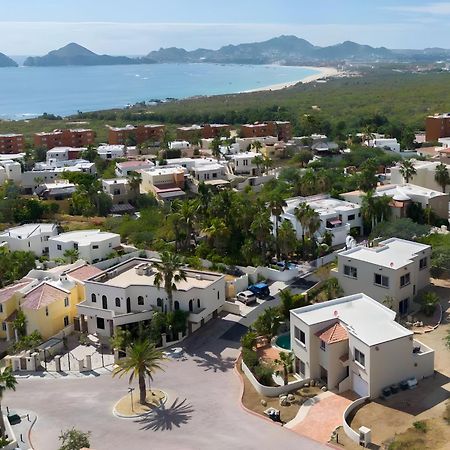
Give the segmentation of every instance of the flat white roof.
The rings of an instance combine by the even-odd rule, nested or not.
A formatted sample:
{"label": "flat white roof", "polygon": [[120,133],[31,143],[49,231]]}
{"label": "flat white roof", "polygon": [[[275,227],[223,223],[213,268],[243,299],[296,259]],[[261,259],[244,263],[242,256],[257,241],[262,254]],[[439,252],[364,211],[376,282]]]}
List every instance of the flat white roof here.
{"label": "flat white roof", "polygon": [[243,153],[238,153],[231,156],[232,159],[244,159],[253,158],[259,155],[262,156],[261,154],[254,152],[241,152]]}
{"label": "flat white roof", "polygon": [[392,238],[380,242],[378,246],[370,248],[368,247],[360,246],[341,252],[338,255],[342,257],[346,257],[374,264],[388,268],[397,269],[402,267],[411,263],[414,256],[431,248],[427,245],[397,238]]}
{"label": "flat white roof", "polygon": [[294,214],[295,209],[302,203],[306,203],[320,215],[335,214],[345,211],[352,211],[360,209],[360,205],[342,200],[333,198],[326,196],[320,196],[316,197],[298,197],[285,200],[288,206],[284,208],[287,214]]}
{"label": "flat white roof", "polygon": [[153,168],[149,170],[144,171],[151,175],[167,175],[172,174],[185,173],[185,169],[181,166],[175,166],[171,167],[161,167]]}
{"label": "flat white roof", "polygon": [[103,232],[97,229],[98,230],[82,230],[63,233],[50,239],[55,241],[62,242],[77,242],[80,244],[89,244],[104,241],[121,236],[115,233]]}
{"label": "flat white roof", "polygon": [[26,239],[34,235],[38,235],[42,233],[50,233],[56,226],[55,224],[41,223],[30,223],[32,224],[27,224],[16,227],[10,228],[1,233],[0,237],[7,237],[7,236],[19,239]]}
{"label": "flat white roof", "polygon": [[224,166],[220,164],[216,163],[207,163],[209,164],[198,165],[200,166],[195,166],[192,170],[196,172],[203,172],[217,170],[223,170],[224,168]]}
{"label": "flat white roof", "polygon": [[371,346],[406,336],[413,335],[413,332],[403,327],[395,321],[396,313],[363,293],[345,297],[292,310],[290,313],[299,318],[304,322],[309,325],[317,324],[335,319],[345,326],[348,333],[359,339],[367,345]]}
{"label": "flat white roof", "polygon": [[426,197],[431,198],[440,196],[447,195],[447,194],[434,190],[411,184],[406,184],[402,185],[389,185],[381,186],[377,188],[375,194],[378,196],[386,195],[391,196],[395,199],[395,195],[404,195],[408,196],[410,195]]}
{"label": "flat white roof", "polygon": [[107,185],[124,184],[128,184],[129,182],[130,181],[126,178],[116,178],[112,179],[104,179],[103,178],[102,183]]}

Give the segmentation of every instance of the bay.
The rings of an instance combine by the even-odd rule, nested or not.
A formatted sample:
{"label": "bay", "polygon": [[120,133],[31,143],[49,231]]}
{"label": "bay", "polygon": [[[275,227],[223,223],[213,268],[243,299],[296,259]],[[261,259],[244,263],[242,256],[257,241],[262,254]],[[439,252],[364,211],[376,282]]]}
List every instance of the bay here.
{"label": "bay", "polygon": [[90,111],[125,107],[136,102],[170,98],[180,99],[195,96],[225,94],[261,89],[269,86],[299,81],[320,71],[308,68],[287,66],[204,64],[166,64],[119,66],[108,66],[32,67],[0,68],[0,119],[24,119],[38,116],[44,113],[66,116],[81,111]]}

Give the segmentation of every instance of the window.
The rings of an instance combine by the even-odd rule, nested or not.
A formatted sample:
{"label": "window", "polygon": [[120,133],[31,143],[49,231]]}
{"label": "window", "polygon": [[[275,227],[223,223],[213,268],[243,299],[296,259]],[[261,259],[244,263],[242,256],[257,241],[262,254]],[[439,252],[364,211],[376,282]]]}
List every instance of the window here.
{"label": "window", "polygon": [[349,215],[347,219],[348,221],[355,220],[355,214],[350,214],[352,215]]}
{"label": "window", "polygon": [[193,312],[193,300],[191,300],[193,299],[189,300],[189,311],[192,312]]}
{"label": "window", "polygon": [[102,308],[104,309],[108,309],[107,300],[107,298],[104,294],[102,297]]}
{"label": "window", "polygon": [[92,247],[93,249],[97,249],[100,247],[97,245],[93,245]]}
{"label": "window", "polygon": [[103,318],[99,317],[98,316],[96,320],[97,324],[97,329],[103,329],[104,331],[105,327],[105,322]]}
{"label": "window", "polygon": [[217,295],[217,299],[220,299],[220,293],[218,290]]}
{"label": "window", "polygon": [[67,327],[69,324],[69,318],[70,317],[66,316],[64,318],[64,327]]}
{"label": "window", "polygon": [[174,310],[176,310],[176,311],[180,309],[180,306],[178,301],[175,301],[174,304]]}
{"label": "window", "polygon": [[428,261],[427,257],[423,257],[425,258],[420,259],[419,264],[419,269],[421,270],[427,267],[428,263]]}
{"label": "window", "polygon": [[144,300],[143,296],[138,296],[138,305],[143,306],[144,304]]}
{"label": "window", "polygon": [[67,307],[69,306],[69,299],[67,296],[64,300],[64,306]]}
{"label": "window", "polygon": [[120,308],[121,304],[120,298],[115,298],[115,306],[119,308]]}
{"label": "window", "polygon": [[408,273],[400,277],[400,287],[402,287],[406,286],[410,284],[410,273]]}
{"label": "window", "polygon": [[355,348],[355,362],[359,363],[362,367],[365,367],[365,356],[362,352]]}
{"label": "window", "polygon": [[57,250],[62,250],[62,246],[59,244],[57,244]]}
{"label": "window", "polygon": [[157,307],[161,307],[162,309],[163,305],[163,300],[161,298],[157,298]]}
{"label": "window", "polygon": [[78,250],[79,246],[78,247],[78,243],[74,243],[74,245],[73,245],[75,250]]}
{"label": "window", "polygon": [[384,287],[389,287],[389,278],[386,276],[379,274],[374,274],[374,284]]}
{"label": "window", "polygon": [[301,330],[296,327],[294,327],[294,331],[295,339],[299,341],[300,341],[304,346],[306,342],[305,333]]}
{"label": "window", "polygon": [[323,341],[322,339],[320,340],[321,342],[320,346],[321,350],[325,351],[326,349],[326,345],[325,341]]}
{"label": "window", "polygon": [[352,266],[344,265],[344,275],[352,278],[357,279],[357,268]]}
{"label": "window", "polygon": [[5,331],[7,330],[7,326],[5,322],[2,322],[2,330]]}
{"label": "window", "polygon": [[48,316],[49,316],[49,311],[47,306],[45,309],[45,315]]}
{"label": "window", "polygon": [[93,292],[93,294],[91,294],[91,301],[92,303],[96,303],[96,296]]}
{"label": "window", "polygon": [[201,304],[200,299],[197,299],[197,307],[200,308],[201,306]]}
{"label": "window", "polygon": [[4,305],[0,304],[0,313],[3,313],[3,306]]}
{"label": "window", "polygon": [[305,374],[305,364],[302,360],[298,360],[298,373],[304,376]]}

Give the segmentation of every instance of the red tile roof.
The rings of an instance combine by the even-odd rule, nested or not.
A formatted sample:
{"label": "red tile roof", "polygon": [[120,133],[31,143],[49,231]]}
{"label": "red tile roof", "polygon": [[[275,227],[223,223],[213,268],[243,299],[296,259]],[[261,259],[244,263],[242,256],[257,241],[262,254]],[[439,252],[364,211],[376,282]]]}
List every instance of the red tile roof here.
{"label": "red tile roof", "polygon": [[102,271],[94,266],[87,264],[68,271],[67,275],[79,281],[84,281],[92,277],[101,273]]}
{"label": "red tile roof", "polygon": [[21,307],[34,310],[38,310],[64,298],[68,297],[69,293],[56,287],[51,285],[44,282],[44,283],[38,286],[24,296],[24,301],[21,303]]}
{"label": "red tile roof", "polygon": [[30,279],[25,278],[12,285],[7,286],[4,288],[0,290],[0,303],[3,303],[7,301],[17,292],[21,289],[28,285],[32,280]]}
{"label": "red tile roof", "polygon": [[320,339],[328,344],[330,344],[343,341],[348,339],[348,334],[345,328],[339,323],[336,323],[320,331],[316,334]]}

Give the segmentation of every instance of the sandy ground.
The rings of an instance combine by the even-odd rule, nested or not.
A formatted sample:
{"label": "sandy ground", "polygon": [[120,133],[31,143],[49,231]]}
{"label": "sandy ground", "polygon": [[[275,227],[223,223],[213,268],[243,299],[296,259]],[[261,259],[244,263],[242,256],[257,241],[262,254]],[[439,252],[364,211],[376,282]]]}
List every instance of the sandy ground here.
{"label": "sandy ground", "polygon": [[337,76],[343,74],[338,69],[331,67],[318,67],[304,66],[305,69],[311,69],[320,72],[306,77],[300,80],[289,82],[276,84],[251,90],[245,91],[245,93],[257,92],[262,91],[268,91],[284,89],[295,85],[299,83],[308,83],[313,82],[318,80]]}

